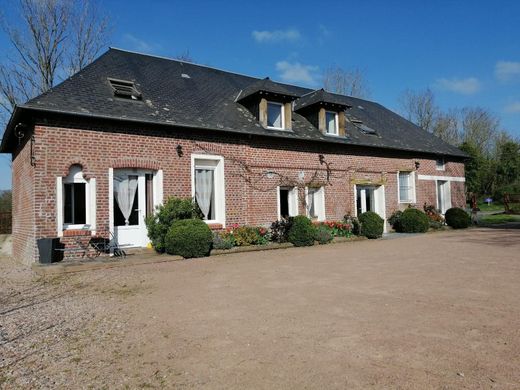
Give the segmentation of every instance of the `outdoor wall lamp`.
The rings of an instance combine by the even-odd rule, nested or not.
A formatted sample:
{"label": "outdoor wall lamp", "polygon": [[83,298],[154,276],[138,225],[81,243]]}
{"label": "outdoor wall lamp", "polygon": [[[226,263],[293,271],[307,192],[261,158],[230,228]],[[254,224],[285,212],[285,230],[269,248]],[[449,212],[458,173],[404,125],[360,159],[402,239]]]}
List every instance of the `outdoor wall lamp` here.
{"label": "outdoor wall lamp", "polygon": [[420,166],[420,162],[419,161],[415,161],[415,166],[416,170],[418,170]]}
{"label": "outdoor wall lamp", "polygon": [[176,148],[176,150],[178,157],[182,157],[183,156],[183,152],[182,145],[178,144]]}

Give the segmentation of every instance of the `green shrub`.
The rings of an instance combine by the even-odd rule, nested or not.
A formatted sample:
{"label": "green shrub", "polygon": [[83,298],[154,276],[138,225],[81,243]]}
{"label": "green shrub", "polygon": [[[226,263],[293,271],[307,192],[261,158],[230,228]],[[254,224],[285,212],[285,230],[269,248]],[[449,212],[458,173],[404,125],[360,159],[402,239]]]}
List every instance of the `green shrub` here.
{"label": "green shrub", "polygon": [[165,239],[165,249],[168,254],[179,255],[185,258],[203,257],[209,255],[213,240],[213,236],[211,230],[205,222],[199,219],[176,220],[167,233]]}
{"label": "green shrub", "polygon": [[427,215],[423,212],[417,209],[413,208],[409,208],[402,212],[399,221],[399,227],[401,232],[408,233],[423,233],[427,231],[429,227],[429,219]]}
{"label": "green shrub", "polygon": [[443,222],[436,221],[430,220],[429,223],[429,227],[432,229],[438,230],[443,228]]}
{"label": "green shrub", "polygon": [[310,246],[314,245],[315,235],[315,229],[310,219],[304,216],[297,216],[293,218],[292,225],[289,231],[288,236],[288,241],[297,246]]}
{"label": "green shrub", "polygon": [[396,232],[401,232],[401,225],[400,223],[403,212],[399,210],[398,210],[393,213],[392,214],[388,220],[389,223]]}
{"label": "green shrub", "polygon": [[360,234],[368,238],[373,239],[378,238],[382,236],[384,229],[384,220],[376,213],[371,211],[367,211],[359,216],[360,228]]}
{"label": "green shrub", "polygon": [[165,252],[165,237],[174,222],[178,220],[190,219],[197,218],[202,220],[203,216],[197,204],[190,198],[183,198],[171,197],[162,205],[157,207],[155,213],[146,218],[145,222],[147,226],[148,235],[155,250],[159,252]]}
{"label": "green shrub", "polygon": [[316,227],[315,237],[316,241],[318,241],[320,245],[326,244],[332,241],[333,237],[333,233],[332,233],[331,229],[326,226],[322,225],[320,225]]}
{"label": "green shrub", "polygon": [[213,237],[213,246],[212,244],[213,249],[230,249],[234,247],[235,246],[235,242],[234,237],[233,235],[227,232],[214,232]]}
{"label": "green shrub", "polygon": [[288,242],[288,235],[293,222],[293,218],[289,216],[289,218],[276,221],[272,223],[270,228],[271,236],[271,241],[281,243]]}
{"label": "green shrub", "polygon": [[268,243],[268,229],[261,227],[241,226],[233,229],[232,233],[234,237],[235,243],[238,246],[263,245]]}
{"label": "green shrub", "polygon": [[446,211],[445,216],[446,224],[451,227],[455,229],[462,229],[467,228],[470,224],[470,217],[466,211],[460,208],[451,208]]}

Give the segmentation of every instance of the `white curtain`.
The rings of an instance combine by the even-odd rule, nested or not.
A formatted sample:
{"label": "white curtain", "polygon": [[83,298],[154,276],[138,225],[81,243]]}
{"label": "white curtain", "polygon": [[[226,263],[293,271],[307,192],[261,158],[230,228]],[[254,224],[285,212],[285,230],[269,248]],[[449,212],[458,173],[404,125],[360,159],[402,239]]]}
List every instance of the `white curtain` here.
{"label": "white curtain", "polygon": [[316,189],[312,188],[309,188],[308,191],[308,208],[309,216],[312,217],[316,217],[315,202],[315,195]]}
{"label": "white curtain", "polygon": [[210,210],[213,191],[213,170],[201,169],[197,169],[195,177],[195,190],[196,200],[206,220],[211,219],[209,214]]}
{"label": "white curtain", "polygon": [[116,200],[121,211],[125,219],[125,225],[129,225],[129,218],[131,214],[133,205],[138,183],[138,179],[137,176],[125,176],[123,177],[115,177],[114,182],[114,192]]}

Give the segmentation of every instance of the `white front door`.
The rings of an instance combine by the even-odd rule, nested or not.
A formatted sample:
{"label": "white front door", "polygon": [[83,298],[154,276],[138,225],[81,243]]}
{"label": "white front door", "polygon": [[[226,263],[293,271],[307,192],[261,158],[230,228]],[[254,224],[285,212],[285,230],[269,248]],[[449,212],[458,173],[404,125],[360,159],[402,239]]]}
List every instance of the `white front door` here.
{"label": "white front door", "polygon": [[115,169],[113,175],[113,207],[114,235],[119,245],[126,246],[145,247],[149,241],[145,221],[146,215],[151,211],[153,212],[153,175],[151,172],[134,169]]}
{"label": "white front door", "polygon": [[448,209],[451,208],[451,196],[450,183],[451,182],[447,181],[437,180],[437,208],[440,210],[441,214],[445,214]]}
{"label": "white front door", "polygon": [[[356,206],[357,216],[358,216],[367,211],[372,211],[378,214],[384,220],[386,220],[385,195],[384,188],[383,184],[379,186],[356,186]],[[385,233],[386,231],[386,223],[385,225]]]}

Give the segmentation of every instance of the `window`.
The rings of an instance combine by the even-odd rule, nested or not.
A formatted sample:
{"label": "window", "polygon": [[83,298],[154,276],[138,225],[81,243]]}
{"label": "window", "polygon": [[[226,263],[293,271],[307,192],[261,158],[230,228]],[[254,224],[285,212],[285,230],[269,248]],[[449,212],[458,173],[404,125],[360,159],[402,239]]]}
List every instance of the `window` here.
{"label": "window", "polygon": [[114,92],[114,96],[134,100],[141,100],[142,96],[140,92],[136,89],[134,82],[109,78],[108,80]]}
{"label": "window", "polygon": [[321,221],[325,220],[324,194],[324,187],[316,188],[311,187],[306,189],[306,195],[307,215],[309,218],[314,219]]}
{"label": "window", "polygon": [[81,229],[88,226],[91,230],[95,231],[96,210],[95,206],[96,202],[95,178],[91,178],[87,181],[84,177],[81,165],[71,165],[67,177],[56,177],[56,214],[57,230],[58,236],[63,236],[63,229]]}
{"label": "window", "polygon": [[73,225],[86,224],[86,183],[65,183],[64,186],[64,223]]}
{"label": "window", "polygon": [[279,103],[271,102],[267,102],[267,127],[275,129],[284,129],[284,108],[283,104]]}
{"label": "window", "polygon": [[298,215],[298,203],[297,188],[293,187],[278,187],[278,219],[286,218]]}
{"label": "window", "polygon": [[414,203],[415,201],[414,175],[413,172],[399,172],[398,175],[399,197],[399,203]]}
{"label": "window", "polygon": [[223,165],[223,158],[219,156],[192,155],[192,164],[193,168],[192,175],[192,190],[194,198],[201,210],[204,218],[207,222],[224,224],[225,216],[224,170]]}
{"label": "window", "polygon": [[444,158],[438,158],[436,161],[436,170],[444,171],[445,169],[445,163]]}
{"label": "window", "polygon": [[327,111],[325,115],[326,125],[326,134],[329,135],[338,135],[338,122],[337,113],[333,112]]}

